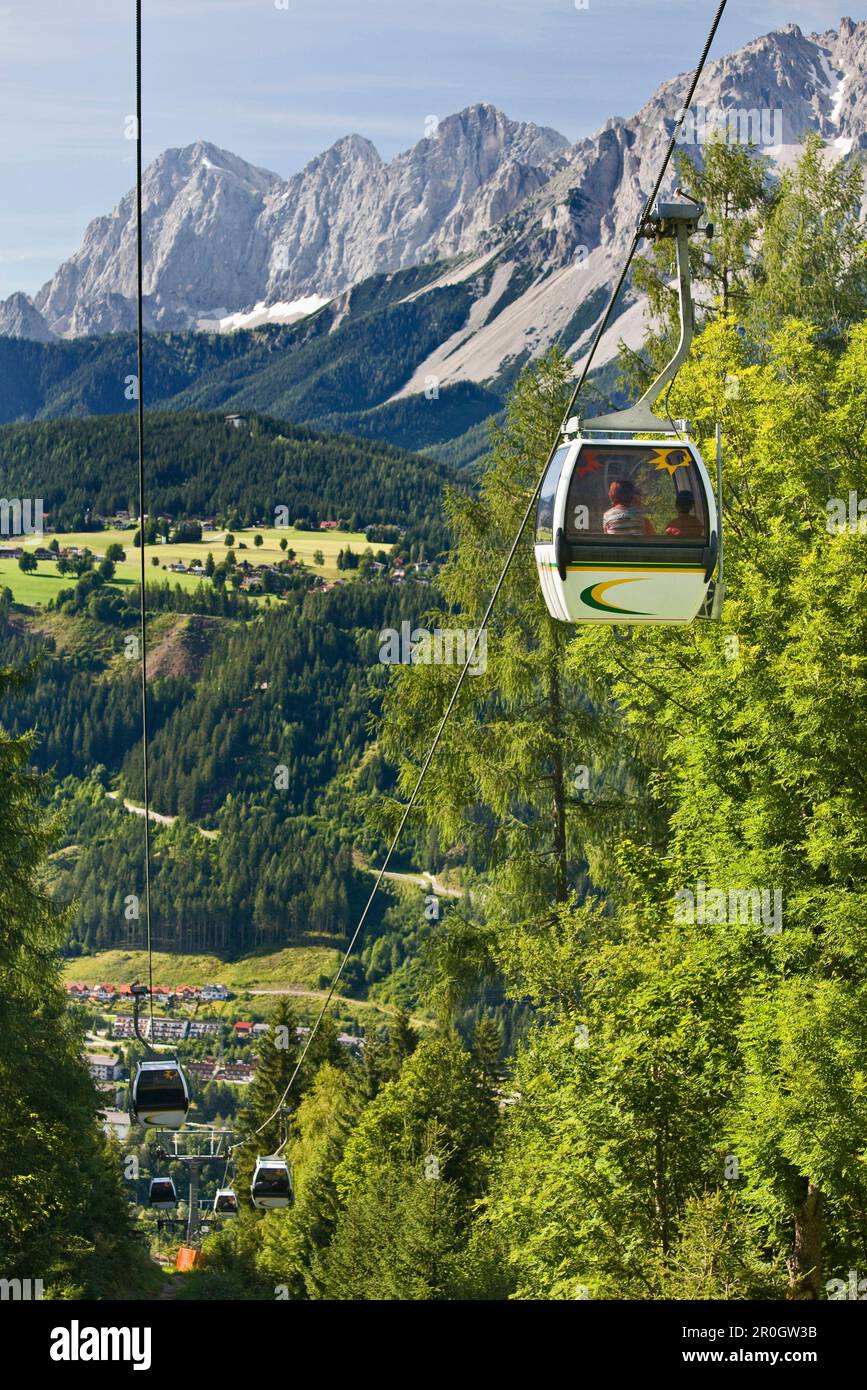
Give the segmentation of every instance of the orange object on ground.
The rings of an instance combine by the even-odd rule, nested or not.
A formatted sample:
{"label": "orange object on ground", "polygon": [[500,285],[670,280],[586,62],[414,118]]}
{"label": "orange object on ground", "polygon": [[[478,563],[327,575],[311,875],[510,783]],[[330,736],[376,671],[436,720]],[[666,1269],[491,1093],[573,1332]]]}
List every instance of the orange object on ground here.
{"label": "orange object on ground", "polygon": [[185,1247],[181,1246],[178,1251],[175,1267],[177,1271],[187,1271],[202,1265],[202,1252],[191,1247]]}

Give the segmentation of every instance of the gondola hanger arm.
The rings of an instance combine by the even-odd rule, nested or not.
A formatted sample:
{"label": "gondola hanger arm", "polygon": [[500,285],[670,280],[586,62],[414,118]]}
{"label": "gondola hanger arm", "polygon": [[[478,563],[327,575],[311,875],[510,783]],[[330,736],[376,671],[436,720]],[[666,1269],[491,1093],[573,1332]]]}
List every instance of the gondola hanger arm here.
{"label": "gondola hanger arm", "polygon": [[[641,235],[654,240],[673,237],[675,241],[680,332],[678,344],[670,360],[635,404],[625,409],[592,418],[583,422],[582,429],[605,432],[648,433],[665,432],[665,422],[654,415],[651,408],[659,396],[670,384],[688,355],[694,334],[695,318],[691,287],[691,270],[689,260],[689,239],[698,229],[705,206],[678,189],[679,201],[658,199],[654,210],[642,224]],[[567,433],[577,432],[581,422],[574,416],[567,426]]]}

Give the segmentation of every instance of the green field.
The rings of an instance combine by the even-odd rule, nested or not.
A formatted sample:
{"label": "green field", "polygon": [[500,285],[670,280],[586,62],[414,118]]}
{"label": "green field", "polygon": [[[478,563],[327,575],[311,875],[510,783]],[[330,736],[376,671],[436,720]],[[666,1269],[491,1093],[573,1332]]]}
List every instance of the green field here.
{"label": "green field", "polygon": [[[348,547],[360,554],[369,545],[362,532],[307,532],[288,527],[234,530],[236,560],[248,559],[253,565],[279,562],[285,556],[278,543],[285,538],[299,560],[313,572],[333,580],[338,575],[337,558],[339,551]],[[154,582],[162,580],[192,591],[203,581],[199,576],[170,572],[166,567],[173,562],[205,564],[209,550],[218,564],[226,555],[225,530],[207,533],[200,543],[169,544],[146,547],[145,555],[148,578]],[[15,602],[29,606],[43,606],[62,589],[74,586],[76,580],[74,575],[59,575],[55,562],[39,561],[36,573],[23,574],[16,559],[2,559],[0,563],[0,587],[10,588]],[[111,543],[119,543],[127,552],[127,561],[117,564],[114,583],[118,588],[138,584],[140,569],[139,551],[132,545],[133,530],[107,530],[99,532],[62,533],[56,536],[61,545],[87,547],[101,557]],[[314,552],[321,549],[325,564],[314,564]],[[263,544],[257,547],[254,543],[256,533],[262,536]],[[49,533],[39,544],[45,545],[53,538]],[[159,566],[151,564],[154,558],[158,558]],[[243,540],[246,550],[239,548]]]}
{"label": "green field", "polygon": [[1,559],[0,564],[0,588],[10,588],[16,603],[32,607],[45,606],[61,589],[70,587],[75,581],[74,577],[58,575],[55,564],[48,562],[39,562],[38,570],[31,574],[25,574],[19,568],[17,559]]}
{"label": "green field", "polygon": [[[338,948],[299,945],[271,953],[255,954],[230,964],[213,955],[189,955],[154,952],[153,959],[153,983],[165,986],[223,983],[238,997],[250,991],[272,991],[264,994],[255,993],[247,1007],[268,1017],[287,994],[303,1017],[317,1012],[324,998],[323,979],[333,979],[341,954]],[[67,982],[117,985],[147,979],[148,968],[146,951],[117,949],[76,958],[64,964],[63,978]],[[349,998],[337,992],[332,1003],[336,1019],[347,1024],[373,1014],[388,1018],[398,1012],[394,1006],[374,1000]],[[208,1016],[237,1017],[238,1008],[237,1000],[207,1004]],[[431,1026],[429,1019],[413,1017],[414,1025],[423,1029]]]}
{"label": "green field", "polygon": [[[189,955],[155,952],[153,956],[153,980],[155,985],[201,985],[207,983],[223,983],[235,993],[257,988],[297,987],[317,990],[321,976],[333,974],[339,959],[338,948],[300,945],[268,954],[250,956],[236,962],[228,963],[213,955]],[[75,958],[65,963],[64,980],[71,982],[121,984],[147,977],[147,957],[145,951],[118,949]]]}

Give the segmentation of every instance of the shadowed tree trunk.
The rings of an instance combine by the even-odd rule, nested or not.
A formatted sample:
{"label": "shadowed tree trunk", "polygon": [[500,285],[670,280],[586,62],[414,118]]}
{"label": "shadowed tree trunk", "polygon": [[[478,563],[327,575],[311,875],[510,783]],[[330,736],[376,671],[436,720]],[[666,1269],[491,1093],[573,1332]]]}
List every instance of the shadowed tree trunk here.
{"label": "shadowed tree trunk", "polygon": [[813,1182],[807,1181],[805,1198],[794,1210],[794,1237],[792,1253],[788,1261],[789,1277],[788,1299],[818,1300],[820,1296],[823,1230],[823,1193]]}

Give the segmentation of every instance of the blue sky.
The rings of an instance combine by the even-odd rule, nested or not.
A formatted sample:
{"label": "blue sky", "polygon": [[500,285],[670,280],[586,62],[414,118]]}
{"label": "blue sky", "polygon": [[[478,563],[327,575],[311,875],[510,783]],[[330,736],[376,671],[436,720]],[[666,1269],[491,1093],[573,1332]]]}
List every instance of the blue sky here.
{"label": "blue sky", "polygon": [[[556,127],[572,140],[597,128],[611,114],[632,114],[664,79],[694,65],[714,7],[714,0],[590,0],[585,10],[570,0],[144,0],[144,153],[147,161],[164,149],[205,138],[285,177],[350,130],[368,136],[386,158],[422,139],[427,116],[442,117],[480,99],[492,102],[512,116]],[[133,108],[133,4],[126,0],[0,0],[0,298],[19,288],[33,293],[78,245],[89,219],[110,210],[133,182],[133,147],[124,137],[124,119]],[[837,27],[842,0],[731,0],[713,54],[720,54],[791,20],[808,32]],[[847,12],[855,19],[867,17],[862,4]]]}

